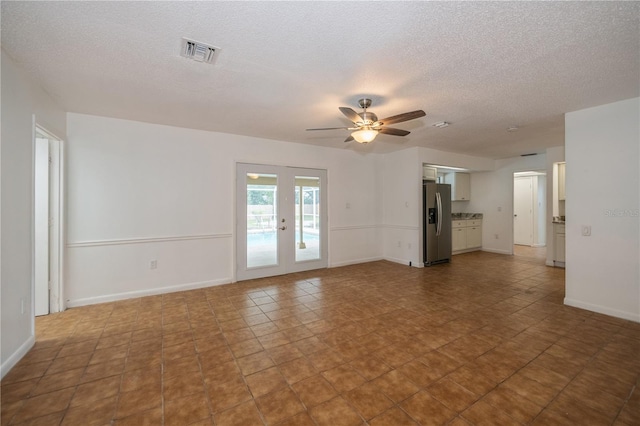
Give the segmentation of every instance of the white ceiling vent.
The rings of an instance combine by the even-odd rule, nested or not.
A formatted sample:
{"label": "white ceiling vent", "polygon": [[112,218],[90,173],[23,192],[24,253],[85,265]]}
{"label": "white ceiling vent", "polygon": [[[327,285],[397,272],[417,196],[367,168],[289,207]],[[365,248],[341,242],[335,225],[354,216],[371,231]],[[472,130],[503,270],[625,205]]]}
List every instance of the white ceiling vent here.
{"label": "white ceiling vent", "polygon": [[192,59],[196,61],[212,64],[218,56],[219,48],[199,42],[183,38],[182,43],[181,56]]}

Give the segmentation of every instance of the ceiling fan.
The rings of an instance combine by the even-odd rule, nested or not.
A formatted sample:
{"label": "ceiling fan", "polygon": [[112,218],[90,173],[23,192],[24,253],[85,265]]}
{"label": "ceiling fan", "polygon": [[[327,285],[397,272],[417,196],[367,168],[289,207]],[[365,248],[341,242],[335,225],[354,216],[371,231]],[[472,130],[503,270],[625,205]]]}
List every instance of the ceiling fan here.
{"label": "ceiling fan", "polygon": [[344,142],[356,141],[363,144],[373,141],[379,133],[397,136],[405,136],[409,134],[409,131],[388,127],[386,125],[407,121],[425,116],[425,112],[421,110],[411,111],[379,120],[375,114],[366,110],[371,104],[371,99],[363,98],[358,101],[360,107],[363,108],[363,112],[357,114],[352,108],[346,107],[339,107],[339,110],[350,120],[354,123],[354,127],[315,128],[311,129],[306,129],[307,131],[324,130],[335,130],[339,129],[346,130],[354,130]]}

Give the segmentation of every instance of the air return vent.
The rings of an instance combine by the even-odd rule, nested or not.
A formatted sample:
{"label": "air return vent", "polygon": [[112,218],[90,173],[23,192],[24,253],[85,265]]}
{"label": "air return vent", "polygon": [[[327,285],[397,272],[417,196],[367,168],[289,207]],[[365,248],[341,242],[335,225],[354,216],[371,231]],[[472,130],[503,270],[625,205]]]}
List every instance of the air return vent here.
{"label": "air return vent", "polygon": [[216,47],[184,38],[182,40],[182,45],[181,56],[192,59],[199,62],[203,62],[211,64],[214,62],[218,55],[220,49]]}

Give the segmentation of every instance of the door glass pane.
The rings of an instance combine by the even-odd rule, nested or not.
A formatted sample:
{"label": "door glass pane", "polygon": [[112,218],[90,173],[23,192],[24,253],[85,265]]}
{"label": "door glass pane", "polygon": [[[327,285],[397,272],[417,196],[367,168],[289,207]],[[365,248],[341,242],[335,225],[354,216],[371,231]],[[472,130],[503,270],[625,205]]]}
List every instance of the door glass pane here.
{"label": "door glass pane", "polygon": [[295,176],[295,262],[320,259],[320,201],[320,177],[313,177]]}
{"label": "door glass pane", "polygon": [[277,225],[277,175],[271,174],[247,173],[246,178],[247,208],[247,227],[246,231],[247,241],[247,268],[278,265],[278,235],[276,231]]}

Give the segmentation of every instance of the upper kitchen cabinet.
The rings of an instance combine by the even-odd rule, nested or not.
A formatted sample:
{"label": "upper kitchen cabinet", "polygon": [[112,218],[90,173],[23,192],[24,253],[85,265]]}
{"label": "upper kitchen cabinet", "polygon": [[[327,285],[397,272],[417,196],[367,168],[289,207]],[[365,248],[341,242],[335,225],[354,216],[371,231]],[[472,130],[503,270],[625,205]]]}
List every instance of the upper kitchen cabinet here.
{"label": "upper kitchen cabinet", "polygon": [[558,186],[558,200],[562,200],[560,201],[566,200],[565,191],[565,175],[566,163],[558,163],[558,170],[557,168],[558,174],[557,178]]}
{"label": "upper kitchen cabinet", "polygon": [[423,166],[423,180],[433,181],[437,181],[438,173],[437,168],[428,166]]}
{"label": "upper kitchen cabinet", "polygon": [[457,172],[455,173],[449,173],[445,174],[444,183],[451,184],[451,197],[452,201],[466,201],[470,200],[470,173],[461,173]]}

